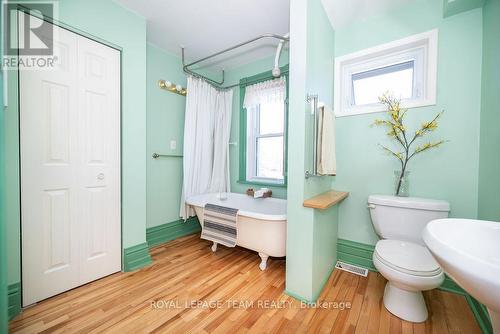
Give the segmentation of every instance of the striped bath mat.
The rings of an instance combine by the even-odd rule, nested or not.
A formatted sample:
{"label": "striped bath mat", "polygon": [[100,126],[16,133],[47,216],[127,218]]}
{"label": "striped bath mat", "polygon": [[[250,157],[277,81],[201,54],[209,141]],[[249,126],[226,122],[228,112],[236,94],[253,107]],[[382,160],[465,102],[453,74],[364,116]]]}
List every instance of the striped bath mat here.
{"label": "striped bath mat", "polygon": [[235,247],[237,239],[237,230],[236,226],[237,220],[238,209],[230,208],[207,203],[204,208],[204,217],[201,238],[208,240],[230,247]]}

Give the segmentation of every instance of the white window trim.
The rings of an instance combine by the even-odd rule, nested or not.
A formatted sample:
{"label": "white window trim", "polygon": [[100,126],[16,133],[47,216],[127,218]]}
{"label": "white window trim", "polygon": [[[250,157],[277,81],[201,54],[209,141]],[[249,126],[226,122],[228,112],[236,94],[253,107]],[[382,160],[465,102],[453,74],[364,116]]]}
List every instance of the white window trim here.
{"label": "white window trim", "polygon": [[400,54],[407,54],[412,51],[419,52],[423,49],[423,54],[420,60],[417,54],[415,60],[423,62],[424,70],[423,77],[416,75],[415,79],[423,88],[423,92],[419,92],[419,97],[414,99],[404,100],[401,103],[402,107],[407,108],[412,108],[432,105],[436,105],[437,69],[438,37],[438,28],[424,33],[414,35],[394,41],[335,58],[334,95],[334,112],[337,117],[349,116],[368,113],[386,111],[385,107],[381,103],[359,106],[353,106],[347,107],[345,102],[347,94],[351,95],[351,87],[349,68],[354,69],[358,72],[363,70],[363,65],[367,71],[367,64],[371,67],[382,59],[386,65],[389,58],[394,59],[394,63],[402,59]]}
{"label": "white window trim", "polygon": [[285,177],[281,178],[273,178],[257,177],[257,138],[274,137],[282,136],[285,142],[285,132],[262,135],[259,134],[258,126],[259,124],[257,116],[259,105],[247,108],[247,143],[246,150],[247,148],[246,165],[246,181],[250,182],[283,185],[285,181]]}

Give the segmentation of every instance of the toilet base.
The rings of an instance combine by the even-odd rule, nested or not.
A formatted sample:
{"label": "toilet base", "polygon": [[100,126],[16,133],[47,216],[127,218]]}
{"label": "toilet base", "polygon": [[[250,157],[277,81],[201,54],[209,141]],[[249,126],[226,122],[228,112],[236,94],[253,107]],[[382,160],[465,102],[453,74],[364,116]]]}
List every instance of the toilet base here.
{"label": "toilet base", "polygon": [[428,318],[428,313],[422,293],[419,291],[409,291],[399,288],[388,282],[387,282],[384,293],[384,305],[389,312],[404,320],[415,322],[423,322]]}

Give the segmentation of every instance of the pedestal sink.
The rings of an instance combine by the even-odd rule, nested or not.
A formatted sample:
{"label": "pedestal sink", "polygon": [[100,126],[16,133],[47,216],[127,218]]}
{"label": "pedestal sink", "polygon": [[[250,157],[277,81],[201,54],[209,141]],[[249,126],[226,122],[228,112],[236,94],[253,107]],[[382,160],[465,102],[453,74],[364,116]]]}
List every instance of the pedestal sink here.
{"label": "pedestal sink", "polygon": [[495,222],[464,219],[439,219],[430,222],[423,231],[423,238],[428,248],[448,275],[467,292],[487,307],[491,318],[494,334],[500,334],[500,222]]}

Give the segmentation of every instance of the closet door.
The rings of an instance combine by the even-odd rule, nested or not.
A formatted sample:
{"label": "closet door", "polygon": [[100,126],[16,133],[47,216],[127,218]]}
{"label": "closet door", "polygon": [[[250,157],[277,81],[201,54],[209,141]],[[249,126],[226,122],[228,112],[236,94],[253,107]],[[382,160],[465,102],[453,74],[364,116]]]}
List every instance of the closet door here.
{"label": "closet door", "polygon": [[78,129],[80,134],[79,155],[79,179],[80,199],[78,207],[81,230],[81,253],[80,284],[86,283],[95,279],[121,270],[120,176],[120,55],[118,51],[86,38],[78,37]]}
{"label": "closet door", "polygon": [[76,286],[79,280],[79,249],[78,212],[78,151],[77,124],[74,120],[77,115],[77,79],[74,72],[77,65],[77,37],[65,30],[59,30],[59,38],[53,46],[60,56],[56,69],[52,71],[20,71],[20,134],[21,156],[21,193],[23,304],[27,305]]}
{"label": "closet door", "polygon": [[120,193],[120,52],[54,25],[54,50],[59,59],[54,70],[25,70],[19,72],[20,116],[21,189],[22,265],[23,305],[25,306],[120,270],[121,265]]}

